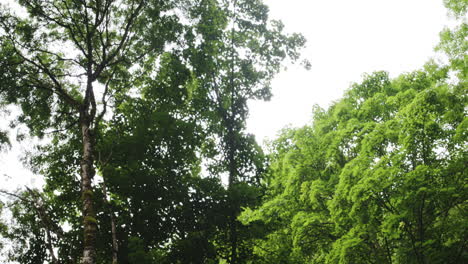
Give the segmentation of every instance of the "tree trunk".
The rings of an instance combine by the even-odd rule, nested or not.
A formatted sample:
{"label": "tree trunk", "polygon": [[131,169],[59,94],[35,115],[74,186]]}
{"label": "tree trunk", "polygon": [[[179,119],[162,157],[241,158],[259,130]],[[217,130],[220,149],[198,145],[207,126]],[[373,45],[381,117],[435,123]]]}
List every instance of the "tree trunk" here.
{"label": "tree trunk", "polygon": [[83,227],[84,228],[83,257],[81,261],[82,264],[95,264],[96,260],[96,253],[95,244],[97,233],[97,222],[95,216],[93,201],[93,197],[92,180],[95,174],[93,153],[94,151],[94,139],[90,127],[90,119],[86,111],[82,111],[80,114],[80,122],[82,135],[83,153],[81,164],[81,181],[82,203]]}
{"label": "tree trunk", "polygon": [[111,222],[112,240],[113,249],[112,260],[112,264],[118,264],[118,242],[116,234],[116,229],[115,218],[113,212],[111,212],[110,219],[111,217]]}
{"label": "tree trunk", "polygon": [[[228,152],[229,172],[228,187],[230,195],[231,210],[230,215],[230,231],[231,253],[230,264],[236,264],[238,260],[237,259],[237,242],[238,244],[237,237],[237,212],[238,210],[237,205],[237,201],[233,201],[232,197],[232,189],[236,181],[237,172],[235,156],[235,152],[236,148],[235,143],[235,138],[234,131],[232,123],[228,123]],[[232,121],[232,115],[231,118]]]}
{"label": "tree trunk", "polygon": [[104,202],[107,207],[109,211],[110,218],[111,224],[112,246],[112,264],[118,264],[118,243],[116,225],[115,217],[110,202],[107,197],[107,190],[106,183],[104,175],[103,176],[103,181],[102,185],[104,196]]}
{"label": "tree trunk", "polygon": [[235,212],[232,212],[230,222],[230,227],[231,247],[231,257],[230,264],[236,264],[237,262],[237,217]]}

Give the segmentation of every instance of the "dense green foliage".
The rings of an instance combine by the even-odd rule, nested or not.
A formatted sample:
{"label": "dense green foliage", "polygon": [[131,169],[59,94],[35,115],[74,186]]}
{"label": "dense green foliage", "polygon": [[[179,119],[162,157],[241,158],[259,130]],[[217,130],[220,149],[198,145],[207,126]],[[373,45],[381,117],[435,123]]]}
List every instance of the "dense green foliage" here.
{"label": "dense green foliage", "polygon": [[[256,239],[254,252],[263,263],[462,263],[468,262],[467,244],[468,197],[466,163],[468,159],[467,76],[467,22],[462,20],[460,26],[442,31],[438,49],[447,53],[448,65],[438,65],[434,62],[427,63],[424,68],[392,79],[384,71],[365,76],[361,83],[352,85],[343,98],[325,110],[315,106],[313,123],[300,129],[285,129],[277,140],[271,143],[271,164],[265,180],[268,191],[259,208],[245,210],[241,218],[245,224],[265,225],[263,236]],[[457,18],[466,14],[466,1],[445,1]]]}
{"label": "dense green foliage", "polygon": [[[0,16],[0,78],[0,98],[2,105],[12,104],[20,108],[19,118],[13,123],[26,125],[31,136],[46,137],[46,142],[28,157],[31,168],[45,179],[43,190],[28,190],[14,194],[3,192],[15,199],[10,206],[14,220],[4,235],[13,242],[10,259],[22,263],[109,263],[207,263],[225,260],[231,263],[246,262],[251,247],[246,244],[249,233],[236,219],[242,208],[256,203],[259,195],[259,176],[265,164],[262,152],[251,135],[244,133],[248,99],[269,99],[271,80],[286,59],[297,60],[305,41],[301,35],[283,33],[282,23],[268,19],[268,9],[261,1],[251,0],[225,1],[210,0],[176,1],[126,0],[82,1],[47,1],[25,0],[19,2],[23,12],[2,7]],[[222,184],[222,177],[228,178],[227,187]]]}
{"label": "dense green foliage", "polygon": [[255,240],[254,254],[258,257],[257,263],[463,263],[468,261],[467,241],[468,237],[467,178],[468,143],[467,83],[468,57],[466,13],[467,1],[445,1],[453,16],[461,19],[458,27],[443,30],[438,48],[448,56],[448,65],[439,65],[431,61],[422,69],[390,79],[386,72],[378,72],[365,76],[362,82],[351,86],[342,99],[334,103],[326,110],[315,106],[312,124],[298,129],[285,129],[277,139],[271,143],[270,167],[264,179],[268,190],[261,205],[254,209],[246,209],[240,217],[246,225],[263,225],[263,235]]}
{"label": "dense green foliage", "polygon": [[[0,105],[15,105],[20,113],[13,125],[26,125],[30,135],[46,139],[28,157],[27,162],[33,171],[44,178],[46,184],[39,190],[27,188],[14,193],[0,189],[0,193],[11,199],[7,204],[0,203],[0,212],[7,212],[8,222],[0,224],[1,245],[9,261],[21,263],[136,263],[141,264],[218,263],[382,263],[415,264],[468,262],[468,193],[466,165],[468,160],[467,25],[465,19],[467,0],[445,0],[451,14],[461,22],[457,27],[443,30],[437,49],[447,54],[447,65],[430,61],[422,69],[392,78],[385,72],[374,72],[349,88],[343,97],[326,109],[314,107],[312,124],[296,129],[286,129],[270,144],[267,156],[245,129],[249,100],[268,100],[271,96],[270,82],[287,58],[295,62],[305,41],[301,35],[284,33],[281,22],[268,20],[268,7],[259,0],[192,0],[52,1],[20,0],[24,15],[0,8]],[[8,134],[0,130],[0,144],[8,142]]]}
{"label": "dense green foliage", "polygon": [[468,258],[466,251],[467,225],[467,174],[465,169],[468,151],[467,146],[466,88],[444,84],[446,69],[431,69],[431,71],[418,71],[390,80],[385,72],[378,72],[365,77],[362,83],[353,85],[344,98],[334,104],[326,111],[317,107],[314,112],[313,124],[300,129],[286,129],[280,138],[272,144],[274,150],[269,174],[266,179],[269,190],[262,207],[254,211],[248,210],[241,216],[248,222],[263,221],[269,231],[264,238],[257,241],[256,254],[261,255],[266,263],[464,263]]}

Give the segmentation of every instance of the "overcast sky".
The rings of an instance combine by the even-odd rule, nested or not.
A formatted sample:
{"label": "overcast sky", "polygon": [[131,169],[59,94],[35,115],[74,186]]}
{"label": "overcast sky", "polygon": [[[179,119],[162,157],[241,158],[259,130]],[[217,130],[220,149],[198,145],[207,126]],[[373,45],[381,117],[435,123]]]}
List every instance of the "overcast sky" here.
{"label": "overcast sky", "polygon": [[388,71],[393,76],[419,68],[434,54],[433,49],[439,39],[439,32],[450,23],[442,0],[264,0],[270,6],[271,18],[282,20],[288,31],[302,33],[308,41],[304,54],[313,66],[309,72],[298,66],[290,66],[287,71],[279,74],[273,83],[273,99],[268,102],[251,102],[250,107],[250,117],[248,121],[248,131],[256,135],[258,141],[262,142],[265,137],[272,139],[279,129],[287,125],[302,126],[311,120],[311,110],[314,103],[326,108],[333,100],[339,99],[351,83],[361,81],[362,74],[382,70]]}
{"label": "overcast sky", "polygon": [[[434,54],[433,48],[438,41],[438,34],[449,22],[441,0],[264,0],[271,8],[271,18],[283,20],[287,31],[302,33],[309,41],[303,55],[313,64],[311,70],[307,71],[298,66],[289,66],[288,70],[279,74],[273,83],[273,99],[269,102],[251,102],[250,117],[248,121],[248,131],[255,134],[260,143],[266,138],[273,138],[279,129],[287,125],[302,126],[311,119],[311,108],[315,104],[325,107],[341,96],[351,83],[359,81],[363,73],[379,70],[389,71],[392,76],[419,68]],[[18,160],[20,153],[29,147],[18,147],[16,143],[12,151],[0,154],[0,183],[0,187],[10,189],[24,185],[37,185],[39,181],[26,169],[22,168]]]}

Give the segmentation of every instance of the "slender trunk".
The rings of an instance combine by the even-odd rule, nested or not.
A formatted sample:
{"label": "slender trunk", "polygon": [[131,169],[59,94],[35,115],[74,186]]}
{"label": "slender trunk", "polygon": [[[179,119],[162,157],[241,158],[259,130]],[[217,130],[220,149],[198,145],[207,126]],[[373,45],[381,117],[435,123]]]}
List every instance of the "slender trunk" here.
{"label": "slender trunk", "polygon": [[52,260],[52,264],[58,264],[58,261],[55,255],[52,243],[52,239],[50,230],[46,228],[46,242],[48,250]]}
{"label": "slender trunk", "polygon": [[423,195],[419,212],[418,223],[419,221],[419,234],[421,258],[421,263],[426,263],[424,251],[425,234],[424,221],[423,217],[424,215],[425,196],[426,196],[424,192]]}
{"label": "slender trunk", "polygon": [[113,249],[112,260],[112,264],[117,264],[118,262],[118,245],[116,233],[116,229],[115,218],[113,212],[111,212],[110,219],[111,217],[111,222],[112,240]]}
{"label": "slender trunk", "polygon": [[[234,129],[234,125],[236,113],[236,109],[234,107],[235,96],[234,71],[234,61],[235,57],[234,54],[235,50],[234,39],[234,35],[235,31],[234,24],[236,20],[236,8],[237,0],[233,0],[233,15],[232,17],[233,25],[231,29],[231,43],[230,54],[231,58],[230,65],[230,79],[229,81],[231,101],[230,110],[231,108],[228,126],[228,142],[229,158],[228,156],[229,164],[229,184],[228,188],[232,188],[233,184],[236,182],[237,172],[237,166],[235,158],[235,152],[237,148]],[[238,241],[237,234],[237,211],[238,213],[237,203],[234,205],[231,204],[232,208],[230,218],[230,229],[231,251],[231,258],[230,264],[236,264],[238,260],[237,259],[237,251]]]}
{"label": "slender trunk", "polygon": [[81,164],[81,181],[82,203],[83,226],[84,230],[83,257],[81,261],[82,264],[95,264],[96,258],[96,253],[95,244],[97,233],[97,222],[95,216],[93,201],[93,195],[92,180],[95,174],[94,165],[94,159],[93,155],[94,149],[94,140],[90,128],[90,118],[86,111],[82,111],[80,114],[80,122],[82,135],[83,153]]}
{"label": "slender trunk", "polygon": [[108,199],[107,198],[107,190],[104,176],[103,178],[103,184],[102,184],[104,195],[104,201],[109,210],[111,226],[112,244],[112,264],[117,264],[118,262],[118,243],[116,230],[115,217],[110,203]]}
{"label": "slender trunk", "polygon": [[231,247],[231,259],[230,264],[234,264],[237,263],[237,230],[236,213],[233,211],[231,215],[230,223],[230,227]]}
{"label": "slender trunk", "polygon": [[[231,189],[236,181],[236,171],[235,152],[236,147],[235,146],[234,131],[231,123],[228,126],[228,148],[229,154],[228,152],[229,171],[228,188]],[[230,264],[234,264],[237,263],[237,207],[237,203],[233,203],[232,198],[232,194],[230,204],[231,202],[230,223],[230,231],[231,253]]]}
{"label": "slender trunk", "polygon": [[388,261],[389,264],[392,264],[392,255],[391,250],[390,250],[388,241],[386,237],[384,235],[384,239],[385,245],[386,253]]}
{"label": "slender trunk", "polygon": [[42,200],[40,200],[40,198],[35,195],[36,197],[34,198],[38,199],[36,204],[35,206],[36,211],[38,214],[46,233],[46,246],[49,252],[51,259],[52,264],[57,264],[59,263],[55,255],[53,245],[51,231],[51,226],[47,223],[51,223],[50,219],[47,219],[47,214],[43,207]]}

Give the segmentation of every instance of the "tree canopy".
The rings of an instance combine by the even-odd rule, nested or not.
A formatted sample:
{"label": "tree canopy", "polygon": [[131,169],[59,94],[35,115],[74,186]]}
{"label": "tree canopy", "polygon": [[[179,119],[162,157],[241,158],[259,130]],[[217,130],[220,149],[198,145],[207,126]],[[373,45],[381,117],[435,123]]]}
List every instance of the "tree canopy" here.
{"label": "tree canopy", "polygon": [[[298,60],[298,51],[305,43],[303,36],[283,34],[281,22],[269,21],[267,7],[260,1],[227,1],[205,0],[183,1],[115,0],[97,1],[19,1],[17,10],[3,7],[0,18],[1,28],[1,103],[19,106],[21,113],[16,123],[27,125],[30,135],[48,139],[51,143],[38,146],[36,153],[29,157],[31,167],[46,180],[43,190],[28,190],[15,196],[19,198],[13,205],[15,223],[6,235],[15,242],[11,258],[22,263],[49,261],[53,263],[101,263],[107,261],[144,263],[167,257],[167,263],[184,262],[198,263],[221,258],[235,264],[238,256],[236,217],[245,201],[256,199],[254,194],[245,199],[256,171],[261,169],[261,155],[252,139],[244,133],[248,99],[268,99],[269,83],[284,59]],[[245,182],[242,193],[237,196],[230,183],[227,194],[220,181],[221,174],[230,171],[229,182]],[[201,241],[205,250],[196,250],[199,260],[194,255],[193,245]],[[226,250],[213,243],[230,244]],[[228,228],[223,217],[231,219]],[[225,229],[231,229],[227,237],[223,235]]]}
{"label": "tree canopy", "polygon": [[[461,263],[468,261],[466,240],[467,236],[467,173],[465,169],[468,155],[467,140],[467,38],[466,21],[462,20],[456,28],[443,30],[438,48],[446,53],[449,61],[446,65],[430,61],[421,69],[391,79],[386,71],[365,75],[363,81],[352,85],[341,99],[331,105],[328,109],[314,108],[312,124],[296,129],[285,129],[277,139],[271,143],[270,165],[264,179],[267,190],[260,207],[245,210],[240,217],[246,225],[263,225],[263,234],[254,241],[254,253],[259,259],[258,263]],[[446,1],[447,6],[458,18],[466,15],[466,1]]]}
{"label": "tree canopy", "polygon": [[[38,190],[27,186],[16,192],[0,189],[0,194],[9,201],[0,203],[0,212],[5,216],[0,228],[5,259],[13,263],[136,263],[140,264],[237,263],[463,263],[468,261],[467,190],[466,179],[468,123],[467,114],[467,2],[463,0],[443,1],[460,25],[443,30],[437,50],[446,54],[447,63],[429,61],[423,68],[392,78],[384,71],[365,75],[361,82],[353,84],[340,99],[326,109],[315,106],[311,123],[301,128],[287,128],[264,150],[246,130],[249,100],[270,100],[272,80],[287,61],[298,62],[305,40],[301,34],[285,34],[283,23],[269,19],[268,7],[260,0],[78,0],[18,0],[14,8],[0,5],[0,106],[14,106],[18,114],[10,127],[25,126],[30,138],[42,139],[25,161],[34,172],[44,178],[45,185]],[[8,131],[0,131],[0,144],[5,145],[12,139]]]}

